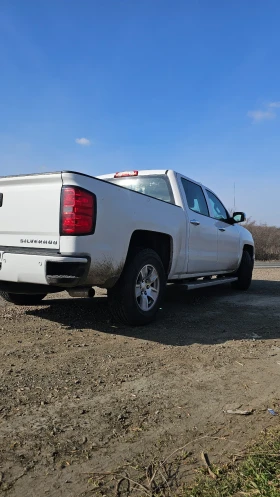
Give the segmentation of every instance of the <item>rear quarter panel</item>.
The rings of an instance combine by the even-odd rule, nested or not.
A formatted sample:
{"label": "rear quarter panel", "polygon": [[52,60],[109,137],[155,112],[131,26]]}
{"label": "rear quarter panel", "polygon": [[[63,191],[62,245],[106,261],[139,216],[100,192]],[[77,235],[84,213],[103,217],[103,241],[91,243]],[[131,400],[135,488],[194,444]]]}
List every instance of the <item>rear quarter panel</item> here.
{"label": "rear quarter panel", "polygon": [[172,263],[169,278],[182,270],[185,256],[185,237],[186,227],[185,214],[181,208],[146,196],[98,179],[88,176],[70,172],[63,172],[62,177],[63,185],[77,185],[96,194],[97,202],[96,228],[94,235],[76,237],[62,236],[60,240],[60,249],[63,255],[72,254],[89,256],[91,260],[90,272],[86,283],[99,286],[111,287],[120,275],[124,266],[128,251],[131,236],[135,230],[146,230],[164,233],[172,236]]}

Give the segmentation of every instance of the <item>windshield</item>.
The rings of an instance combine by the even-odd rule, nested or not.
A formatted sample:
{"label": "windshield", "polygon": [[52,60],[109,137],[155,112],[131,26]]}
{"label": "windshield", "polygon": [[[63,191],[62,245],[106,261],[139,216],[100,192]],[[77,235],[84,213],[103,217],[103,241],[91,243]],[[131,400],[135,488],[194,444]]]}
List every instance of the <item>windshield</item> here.
{"label": "windshield", "polygon": [[105,181],[107,181],[116,184],[120,186],[155,198],[170,203],[174,203],[171,187],[168,179],[166,176],[154,175],[155,176],[150,175],[148,176],[126,177],[124,178],[110,178]]}

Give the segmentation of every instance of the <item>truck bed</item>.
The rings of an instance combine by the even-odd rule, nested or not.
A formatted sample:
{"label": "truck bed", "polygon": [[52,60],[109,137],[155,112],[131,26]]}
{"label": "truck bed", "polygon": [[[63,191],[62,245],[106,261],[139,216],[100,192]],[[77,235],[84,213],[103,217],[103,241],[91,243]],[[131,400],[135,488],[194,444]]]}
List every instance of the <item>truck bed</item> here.
{"label": "truck bed", "polygon": [[[185,241],[184,216],[182,208],[91,176],[71,171],[0,178],[0,192],[2,196],[2,205],[0,209],[0,251],[7,261],[14,254],[21,256],[21,260],[10,262],[14,266],[14,270],[0,270],[0,279],[12,280],[31,283],[50,284],[46,270],[49,261],[57,261],[62,258],[66,262],[67,258],[78,258],[87,264],[87,274],[83,276],[83,284],[110,287],[116,282],[123,269],[133,233],[144,231],[165,233],[172,239],[173,262],[169,273],[174,276],[185,254]],[[96,223],[94,233],[86,236],[66,236],[61,234],[60,221],[62,187],[73,186],[93,193],[96,197]],[[42,258],[36,261],[36,268],[42,263],[42,268],[35,278],[33,263],[30,258],[32,254]],[[77,281],[73,285],[81,283]]]}

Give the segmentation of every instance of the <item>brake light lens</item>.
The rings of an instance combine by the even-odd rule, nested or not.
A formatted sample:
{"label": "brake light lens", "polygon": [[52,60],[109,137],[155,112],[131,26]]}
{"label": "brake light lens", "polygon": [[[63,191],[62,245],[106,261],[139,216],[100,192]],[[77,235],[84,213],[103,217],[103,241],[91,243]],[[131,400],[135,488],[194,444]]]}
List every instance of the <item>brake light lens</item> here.
{"label": "brake light lens", "polygon": [[95,195],[87,191],[77,187],[68,187],[62,187],[61,223],[61,235],[85,235],[94,233],[95,223],[96,203],[96,199]]}
{"label": "brake light lens", "polygon": [[120,172],[115,173],[114,178],[129,177],[134,176],[138,176],[138,171],[136,170],[132,171],[128,171]]}

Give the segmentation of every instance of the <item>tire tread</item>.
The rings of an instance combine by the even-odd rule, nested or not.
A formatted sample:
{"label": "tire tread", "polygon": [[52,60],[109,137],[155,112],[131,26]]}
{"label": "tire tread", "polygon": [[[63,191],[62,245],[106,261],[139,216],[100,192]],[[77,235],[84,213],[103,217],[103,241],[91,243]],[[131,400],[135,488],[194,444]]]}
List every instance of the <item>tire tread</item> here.
{"label": "tire tread", "polygon": [[232,282],[232,287],[238,290],[245,291],[249,289],[251,282],[252,278],[253,266],[253,262],[251,257],[248,251],[244,250],[243,253],[240,265],[236,273],[235,274],[238,278],[238,280],[233,283]]}

